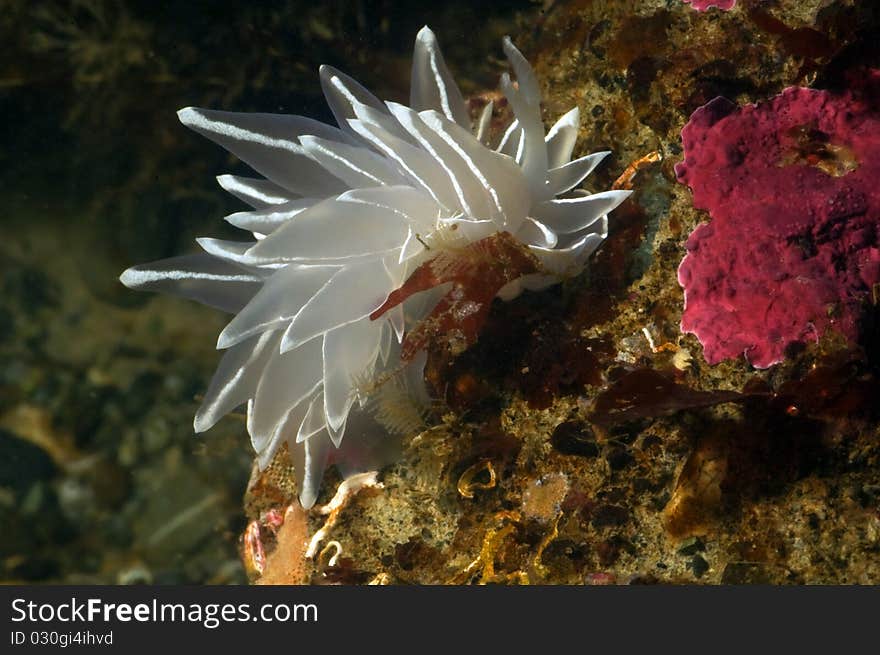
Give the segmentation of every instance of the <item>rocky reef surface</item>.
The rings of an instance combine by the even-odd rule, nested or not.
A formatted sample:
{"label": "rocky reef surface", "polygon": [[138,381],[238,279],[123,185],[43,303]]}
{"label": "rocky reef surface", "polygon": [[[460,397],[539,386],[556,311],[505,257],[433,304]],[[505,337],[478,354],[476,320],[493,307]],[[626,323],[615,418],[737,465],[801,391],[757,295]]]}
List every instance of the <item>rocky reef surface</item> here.
{"label": "rocky reef surface", "polygon": [[[427,371],[439,404],[432,428],[404,439],[402,459],[357,493],[327,485],[325,507],[295,521],[296,539],[266,520],[266,509],[282,499],[283,457],[263,477],[254,476],[248,501],[252,542],[267,550],[303,563],[289,579],[317,583],[553,583],[598,584],[678,583],[877,583],[880,570],[878,398],[873,247],[876,218],[865,202],[833,219],[822,241],[838,252],[814,278],[833,272],[854,284],[834,297],[838,305],[815,332],[774,340],[770,323],[761,338],[772,342],[781,363],[758,371],[740,351],[721,361],[691,334],[682,333],[683,290],[678,275],[691,232],[719,216],[687,186],[700,177],[701,187],[730,194],[737,180],[758,180],[738,197],[721,199],[739,249],[762,248],[760,221],[801,215],[803,225],[834,215],[835,185],[857,187],[870,198],[872,127],[880,107],[858,79],[880,63],[880,54],[870,36],[878,12],[859,2],[740,2],[730,11],[697,12],[680,2],[547,2],[525,31],[532,39],[525,49],[544,85],[546,121],[575,104],[587,115],[576,151],[608,149],[615,153],[597,172],[596,187],[631,182],[636,194],[613,217],[611,233],[586,274],[562,286],[496,306],[477,344],[456,358],[435,347]],[[684,159],[681,132],[694,113],[720,96],[729,107],[763,102],[780,109],[783,150],[762,131],[728,127],[716,151],[696,156],[691,177],[673,170]],[[779,298],[778,317],[816,309],[795,292],[787,299],[777,291],[782,279],[808,280],[782,258],[768,257],[759,270],[766,276],[739,310],[747,316]],[[771,181],[798,172],[821,180],[799,195]],[[756,158],[771,162],[727,179],[719,167],[748,161],[750,145]],[[251,576],[274,575],[278,566],[244,548]],[[853,139],[824,136],[823,111],[857,134]],[[798,93],[822,107],[798,114],[781,105]],[[810,194],[827,200],[829,212],[811,213]],[[790,213],[761,200],[774,192]],[[717,316],[716,330],[732,330],[730,317]],[[714,279],[725,280],[723,260]],[[835,317],[851,310],[850,323]]]}

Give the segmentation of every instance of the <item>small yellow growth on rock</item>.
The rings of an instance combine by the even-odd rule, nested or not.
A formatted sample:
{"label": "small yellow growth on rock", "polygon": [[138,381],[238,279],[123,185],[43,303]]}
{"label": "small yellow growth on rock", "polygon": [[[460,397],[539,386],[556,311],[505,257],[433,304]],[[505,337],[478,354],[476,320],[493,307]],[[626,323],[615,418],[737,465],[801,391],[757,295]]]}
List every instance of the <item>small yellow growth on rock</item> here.
{"label": "small yellow growth on rock", "polygon": [[558,516],[561,504],[569,490],[569,484],[567,476],[562,473],[553,473],[538,479],[534,479],[529,482],[522,499],[522,510],[524,517],[544,524]]}
{"label": "small yellow growth on rock", "polygon": [[480,552],[477,558],[450,580],[449,584],[463,584],[471,580],[477,572],[481,572],[479,584],[529,584],[528,575],[523,571],[515,571],[511,573],[500,573],[495,571],[495,557],[505,540],[515,532],[521,520],[519,513],[503,511],[498,513],[495,517],[497,527],[489,529],[484,536]]}

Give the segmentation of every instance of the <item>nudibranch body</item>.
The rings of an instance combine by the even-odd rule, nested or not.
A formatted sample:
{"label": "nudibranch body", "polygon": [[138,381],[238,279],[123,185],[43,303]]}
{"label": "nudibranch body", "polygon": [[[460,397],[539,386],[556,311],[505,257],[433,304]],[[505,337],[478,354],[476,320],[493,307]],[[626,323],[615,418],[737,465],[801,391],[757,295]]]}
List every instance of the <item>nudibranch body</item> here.
{"label": "nudibranch body", "polygon": [[252,208],[226,217],[227,222],[251,234],[244,242],[198,238],[202,252],[129,268],[120,278],[128,287],[174,293],[235,314],[218,338],[218,348],[225,351],[193,424],[197,432],[205,431],[234,408],[247,404],[247,427],[261,466],[265,467],[284,442],[294,462],[302,506],[314,504],[329,453],[341,443],[357,402],[362,408],[371,385],[393,377],[412,396],[424,397],[424,353],[401,360],[401,343],[408,329],[429,314],[441,296],[439,288],[416,293],[378,317],[370,317],[437,249],[464,246],[502,232],[510,235],[540,262],[540,271],[512,280],[497,295],[508,300],[524,289],[540,289],[578,272],[607,235],[607,216],[630,192],[572,192],[608,153],[602,152],[571,160],[580,120],[577,107],[566,114],[545,134],[537,78],[521,53],[505,38],[504,49],[517,81],[505,74],[500,84],[516,118],[493,148],[487,134],[493,107],[488,106],[473,127],[467,106],[445,64],[433,33],[425,26],[415,40],[410,106],[379,100],[351,78],[327,65],[320,68],[321,85],[338,128],[300,116],[182,109],[179,120],[240,158],[263,178],[221,175],[219,185]]}

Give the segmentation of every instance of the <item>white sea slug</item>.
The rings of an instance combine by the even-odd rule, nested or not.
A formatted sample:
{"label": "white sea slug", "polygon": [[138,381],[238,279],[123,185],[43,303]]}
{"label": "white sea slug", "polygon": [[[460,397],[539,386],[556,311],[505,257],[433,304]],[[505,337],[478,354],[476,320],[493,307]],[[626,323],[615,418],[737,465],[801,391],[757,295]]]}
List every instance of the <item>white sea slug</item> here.
{"label": "white sea slug", "polygon": [[236,407],[247,404],[247,426],[260,466],[265,467],[285,441],[295,466],[302,506],[314,504],[329,454],[340,445],[349,423],[349,440],[359,438],[349,420],[365,402],[365,384],[393,375],[413,395],[424,395],[424,355],[400,362],[400,343],[407,329],[430,312],[439,297],[433,290],[416,294],[375,321],[369,317],[431,254],[432,244],[470,243],[505,230],[538,258],[543,271],[517,279],[498,293],[506,301],[525,289],[540,289],[578,272],[607,235],[607,216],[630,192],[572,192],[608,153],[600,152],[570,161],[580,121],[577,107],[568,112],[545,134],[541,116],[539,86],[531,67],[508,38],[502,46],[516,77],[515,84],[506,73],[500,85],[516,117],[494,148],[488,145],[489,105],[473,127],[464,99],[446,67],[434,34],[426,26],[416,35],[409,106],[379,100],[347,75],[323,65],[319,79],[338,128],[299,116],[183,108],[178,114],[182,123],[226,148],[263,177],[219,176],[220,186],[253,208],[227,216],[225,220],[249,234],[243,242],[198,238],[202,252],[132,267],[119,278],[127,287],[175,293],[236,315],[219,335],[217,347],[225,351],[194,420],[195,432],[203,432]]}

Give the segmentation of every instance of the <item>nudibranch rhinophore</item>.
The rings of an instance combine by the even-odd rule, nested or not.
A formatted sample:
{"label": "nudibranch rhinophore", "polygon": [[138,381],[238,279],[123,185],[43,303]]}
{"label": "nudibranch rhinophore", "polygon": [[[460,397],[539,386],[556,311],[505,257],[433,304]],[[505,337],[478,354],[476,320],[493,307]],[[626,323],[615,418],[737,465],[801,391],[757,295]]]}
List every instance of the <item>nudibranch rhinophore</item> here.
{"label": "nudibranch rhinophore", "polygon": [[490,104],[472,125],[469,110],[444,61],[433,32],[425,26],[416,37],[412,70],[410,106],[379,100],[355,80],[329,66],[320,67],[320,82],[338,128],[300,116],[184,108],[178,114],[183,124],[226,148],[263,177],[219,176],[219,185],[252,208],[226,216],[226,221],[250,234],[243,242],[198,238],[202,252],[132,267],[119,278],[127,287],[176,293],[235,315],[219,336],[217,347],[225,351],[194,420],[195,431],[203,432],[236,407],[247,404],[247,426],[260,466],[266,467],[281,444],[288,444],[303,507],[314,504],[329,454],[340,445],[350,419],[369,401],[370,389],[390,378],[415,399],[426,397],[423,378],[425,352],[402,361],[399,346],[408,328],[429,314],[440,297],[438,288],[420,292],[373,320],[370,316],[438,249],[465,245],[505,232],[535,256],[541,269],[507,283],[497,295],[508,300],[524,289],[538,290],[579,272],[607,234],[607,216],[630,192],[615,190],[591,194],[576,188],[608,153],[598,152],[571,161],[580,121],[577,107],[568,112],[545,133],[541,114],[539,84],[529,64],[508,38],[502,44],[517,81],[504,74],[501,85],[515,118],[496,144],[489,145]]}

